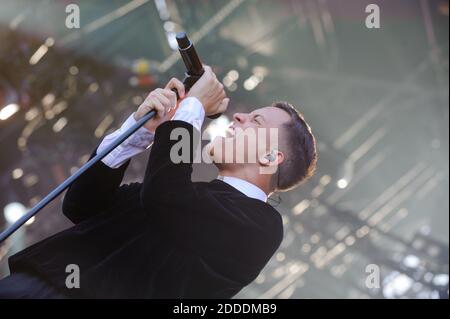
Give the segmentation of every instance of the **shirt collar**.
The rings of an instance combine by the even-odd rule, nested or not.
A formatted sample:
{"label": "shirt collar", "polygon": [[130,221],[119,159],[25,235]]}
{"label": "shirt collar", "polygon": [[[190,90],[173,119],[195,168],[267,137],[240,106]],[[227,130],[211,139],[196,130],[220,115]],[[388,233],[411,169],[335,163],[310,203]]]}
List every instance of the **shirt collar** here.
{"label": "shirt collar", "polygon": [[218,179],[228,184],[244,194],[249,197],[266,202],[267,202],[267,196],[265,192],[255,185],[244,180],[239,178],[226,176],[219,176]]}

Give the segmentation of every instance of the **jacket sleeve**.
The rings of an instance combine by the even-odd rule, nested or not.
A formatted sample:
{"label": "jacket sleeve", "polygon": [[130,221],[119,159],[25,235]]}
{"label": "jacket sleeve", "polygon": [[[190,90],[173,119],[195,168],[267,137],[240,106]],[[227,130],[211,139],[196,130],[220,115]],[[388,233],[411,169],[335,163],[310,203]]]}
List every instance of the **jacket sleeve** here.
{"label": "jacket sleeve", "polygon": [[[124,198],[138,186],[133,184],[120,186],[125,172],[131,160],[127,160],[124,164],[117,168],[110,168],[101,161],[98,162],[78,178],[68,189],[64,197],[62,207],[63,214],[74,223],[77,224],[88,218],[105,211],[111,207],[113,203],[117,202],[120,198]],[[95,156],[96,152],[91,155],[91,158]]]}
{"label": "jacket sleeve", "polygon": [[[198,217],[194,212],[193,206],[201,200],[201,194],[198,194],[191,179],[192,169],[192,164],[200,138],[199,132],[188,122],[173,120],[161,124],[156,131],[154,143],[149,158],[144,179],[141,188],[141,202],[144,210],[150,214],[162,229],[166,233],[187,244],[194,240],[198,225],[197,221]],[[178,163],[180,157],[184,160]]]}

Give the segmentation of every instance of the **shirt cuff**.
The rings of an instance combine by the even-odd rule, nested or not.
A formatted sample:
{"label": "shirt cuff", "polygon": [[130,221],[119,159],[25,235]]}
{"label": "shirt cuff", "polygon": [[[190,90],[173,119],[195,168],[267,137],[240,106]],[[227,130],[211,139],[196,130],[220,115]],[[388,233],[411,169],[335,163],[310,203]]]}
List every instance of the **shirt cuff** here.
{"label": "shirt cuff", "polygon": [[[103,163],[112,168],[117,168],[124,164],[130,158],[146,150],[153,142],[154,138],[154,134],[149,131],[145,128],[141,127],[126,140],[102,159]],[[97,153],[102,151],[107,147],[122,134],[136,123],[133,112],[119,129],[105,137],[97,149]]]}
{"label": "shirt cuff", "polygon": [[188,97],[180,103],[180,105],[177,110],[172,120],[177,120],[186,122],[192,125],[200,132],[204,121],[205,116],[205,112],[202,104],[197,98],[193,97]]}

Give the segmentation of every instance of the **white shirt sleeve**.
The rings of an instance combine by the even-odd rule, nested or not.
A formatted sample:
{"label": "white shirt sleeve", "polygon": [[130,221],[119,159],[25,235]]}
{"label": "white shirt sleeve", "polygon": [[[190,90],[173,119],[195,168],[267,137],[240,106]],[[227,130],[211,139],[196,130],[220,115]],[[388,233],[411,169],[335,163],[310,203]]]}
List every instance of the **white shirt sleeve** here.
{"label": "white shirt sleeve", "polygon": [[[103,163],[112,168],[117,168],[124,164],[130,158],[144,151],[151,146],[154,140],[154,134],[142,127],[110,153],[102,159]],[[203,106],[197,98],[189,97],[182,101],[175,114],[172,120],[180,120],[191,124],[200,132],[204,121],[205,113]],[[133,113],[124,123],[119,129],[105,137],[97,149],[97,154],[103,150],[128,129],[136,123]]]}
{"label": "white shirt sleeve", "polygon": [[[154,138],[154,134],[149,131],[146,128],[142,127],[138,130],[110,153],[102,159],[103,163],[112,168],[117,168],[124,164],[128,159],[146,150],[153,142]],[[97,154],[103,150],[128,129],[136,123],[133,113],[123,124],[119,129],[105,137],[97,149]]]}
{"label": "white shirt sleeve", "polygon": [[193,97],[189,97],[182,101],[175,114],[172,120],[177,120],[186,122],[192,125],[200,132],[204,121],[205,116],[205,112],[202,104],[197,98]]}

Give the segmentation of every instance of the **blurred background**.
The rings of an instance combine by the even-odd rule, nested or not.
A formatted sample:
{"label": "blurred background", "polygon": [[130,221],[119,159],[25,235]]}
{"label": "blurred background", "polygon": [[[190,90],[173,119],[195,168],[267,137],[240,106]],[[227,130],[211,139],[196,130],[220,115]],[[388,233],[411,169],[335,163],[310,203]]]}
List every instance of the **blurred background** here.
{"label": "blurred background", "polygon": [[[250,111],[278,100],[287,100],[303,112],[318,138],[320,157],[317,174],[311,181],[295,191],[275,196],[269,202],[283,214],[285,237],[281,247],[255,282],[240,292],[235,298],[448,298],[449,260],[449,1],[445,0],[100,0],[93,1],[23,0],[0,0],[0,229],[4,229],[82,165],[104,136],[117,128],[138,106],[149,91],[164,84],[172,76],[183,77],[184,67],[176,50],[175,32],[187,30],[204,62],[213,66],[232,100],[228,113],[216,122],[206,121],[204,126],[212,136],[229,122],[234,112]],[[62,214],[60,196],[0,247],[0,278],[8,275],[7,256],[72,225]],[[133,160],[124,182],[141,181],[148,156],[148,151]],[[376,3],[381,9],[381,29],[366,28],[366,5]],[[80,29],[66,28],[66,5],[76,3],[80,10]],[[214,167],[198,164],[194,171],[194,180],[211,180],[217,172]],[[367,286],[368,265],[376,265],[381,271],[380,288]]]}

